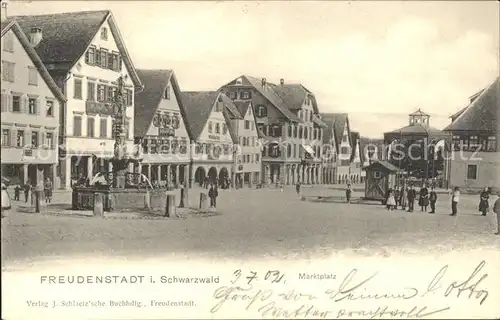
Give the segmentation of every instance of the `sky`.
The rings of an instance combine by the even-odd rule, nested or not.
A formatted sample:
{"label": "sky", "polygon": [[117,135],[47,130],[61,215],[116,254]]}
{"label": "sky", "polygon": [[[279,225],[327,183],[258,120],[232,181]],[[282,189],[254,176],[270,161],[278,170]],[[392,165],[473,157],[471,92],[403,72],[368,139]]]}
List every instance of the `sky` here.
{"label": "sky", "polygon": [[215,90],[243,74],[260,77],[276,83],[282,78],[288,83],[301,83],[316,95],[321,112],[348,112],[351,129],[371,138],[382,137],[384,132],[408,125],[408,114],[419,108],[431,115],[431,126],[441,129],[451,122],[449,116],[467,105],[469,97],[491,83],[499,74],[499,3],[495,1],[413,1],[409,2],[357,1],[346,2],[338,1],[205,1],[201,2],[153,1],[11,1],[8,8],[8,16],[108,9],[112,11],[136,68],[153,69],[174,69],[182,90],[190,91]]}

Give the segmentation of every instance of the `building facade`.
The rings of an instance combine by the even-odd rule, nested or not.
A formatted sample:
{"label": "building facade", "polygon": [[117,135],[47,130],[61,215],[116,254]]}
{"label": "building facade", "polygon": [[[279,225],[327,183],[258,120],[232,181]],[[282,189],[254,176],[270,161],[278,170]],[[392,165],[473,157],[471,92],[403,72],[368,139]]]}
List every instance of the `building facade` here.
{"label": "building facade", "polygon": [[324,130],[323,139],[323,184],[336,184],[336,170],[338,157],[337,154],[337,143],[335,139],[334,129],[333,122],[326,123],[328,127]]}
{"label": "building facade", "polygon": [[262,182],[293,184],[299,181],[303,183],[321,183],[321,144],[324,125],[319,116],[318,108],[315,97],[311,92],[300,85],[285,85],[284,80],[280,79],[280,86],[270,83],[264,78],[260,79],[246,75],[242,75],[219,89],[234,101],[246,101],[251,102],[253,106],[258,129],[262,135]]}
{"label": "building facade", "polygon": [[224,106],[233,102],[226,96],[220,92],[211,92],[182,92],[182,102],[186,111],[186,118],[191,136],[191,146],[190,155],[191,159],[190,176],[190,186],[198,185],[202,186],[207,178],[209,183],[222,183],[227,181],[233,177],[233,142],[224,113]]}
{"label": "building facade", "polygon": [[346,113],[322,113],[322,118],[325,122],[333,127],[333,133],[335,137],[337,156],[337,162],[335,172],[335,179],[337,184],[350,182],[351,172],[351,163],[353,146],[348,116]]}
{"label": "building facade", "polygon": [[189,176],[190,152],[189,154],[190,138],[186,121],[186,116],[180,89],[173,70],[136,70],[144,86],[143,90],[135,95],[135,124],[134,129],[135,143],[142,145],[142,162],[138,164],[139,168],[137,170],[150,180],[152,184],[162,186],[168,183],[172,186],[178,186],[188,182]]}
{"label": "building facade", "polygon": [[350,174],[349,178],[351,182],[356,184],[361,182],[362,174],[362,159],[360,147],[360,137],[359,132],[351,131],[351,140],[353,145],[351,157],[350,170]]}
{"label": "building facade", "polygon": [[59,113],[65,101],[64,96],[55,83],[33,48],[39,40],[41,32],[37,29],[33,29],[26,35],[15,21],[2,21],[1,40],[2,77],[1,86],[1,127],[2,131],[1,146],[1,154],[2,176],[12,179],[21,184],[39,184],[46,178],[51,178],[55,187],[59,186],[56,172],[58,157],[57,147],[59,130]]}
{"label": "building facade", "polygon": [[452,116],[452,123],[444,130],[452,134],[452,145],[453,151],[450,162],[450,170],[449,174],[450,186],[473,190],[479,190],[485,187],[492,187],[500,190],[500,148],[498,142],[500,138],[500,97],[500,78],[497,78],[490,86],[471,97],[469,105]]}
{"label": "building facade", "polygon": [[137,152],[133,139],[134,117],[134,95],[137,90],[141,90],[142,85],[128,53],[113,16],[110,11],[86,11],[80,12],[33,16],[19,16],[15,18],[25,31],[36,27],[44,34],[35,49],[52,76],[67,98],[66,106],[60,117],[59,156],[59,175],[62,188],[70,188],[73,180],[81,176],[86,177],[90,180],[99,172],[108,172],[112,171],[110,159],[114,154],[114,118],[113,101],[117,88],[117,80],[122,76],[126,89],[125,97],[127,122],[127,153],[133,158]]}
{"label": "building facade", "polygon": [[237,145],[236,152],[234,156],[234,168],[235,178],[234,182],[237,187],[242,187],[246,185],[250,187],[254,184],[260,183],[261,179],[261,170],[262,166],[261,157],[261,146],[255,117],[252,105],[250,101],[235,101],[234,104],[237,108],[241,118],[239,119],[232,120],[233,124],[230,129],[235,128]]}

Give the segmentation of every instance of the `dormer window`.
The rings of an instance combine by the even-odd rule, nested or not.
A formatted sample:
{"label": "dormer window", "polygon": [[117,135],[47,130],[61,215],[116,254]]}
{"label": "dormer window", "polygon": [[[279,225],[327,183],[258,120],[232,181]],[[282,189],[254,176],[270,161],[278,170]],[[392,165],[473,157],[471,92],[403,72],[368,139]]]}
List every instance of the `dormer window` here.
{"label": "dormer window", "polygon": [[164,92],[164,96],[163,98],[167,100],[170,100],[170,86],[167,86]]}
{"label": "dormer window", "polygon": [[242,100],[246,100],[251,98],[251,95],[249,91],[244,91],[240,93],[240,97]]}
{"label": "dormer window", "polygon": [[108,40],[108,32],[107,28],[102,28],[101,31],[101,39],[104,40]]}
{"label": "dormer window", "polygon": [[236,78],[236,85],[242,85],[242,78],[238,78],[237,80]]}

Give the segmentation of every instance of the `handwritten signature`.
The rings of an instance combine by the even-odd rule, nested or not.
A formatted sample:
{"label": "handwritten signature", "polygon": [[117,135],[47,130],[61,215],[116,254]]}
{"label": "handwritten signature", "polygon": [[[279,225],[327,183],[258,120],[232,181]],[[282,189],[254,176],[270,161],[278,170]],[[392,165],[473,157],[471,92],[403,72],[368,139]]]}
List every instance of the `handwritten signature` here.
{"label": "handwritten signature", "polygon": [[[430,294],[434,295],[438,294],[446,298],[454,298],[467,297],[478,301],[481,306],[487,299],[490,293],[480,286],[489,275],[483,271],[486,261],[481,261],[471,274],[462,280],[445,281],[449,266],[445,265],[434,275],[428,283],[423,286],[424,290],[420,290],[415,287],[405,287],[397,292],[383,293],[368,293],[370,284],[379,274],[375,273],[364,277],[358,275],[358,269],[353,269],[347,274],[336,288],[326,290],[323,294],[333,302],[338,303],[345,301],[372,300],[408,300],[425,297]],[[331,318],[335,316],[333,311],[318,308],[315,304],[318,300],[322,300],[322,296],[290,290],[282,292],[278,291],[279,287],[264,290],[255,288],[247,283],[243,286],[236,286],[233,281],[233,286],[222,286],[215,290],[213,297],[217,303],[210,309],[211,313],[216,313],[228,302],[242,302],[246,311],[253,307],[263,316],[269,316],[277,318],[301,318],[308,317]],[[339,309],[336,318],[362,317],[425,318],[449,310],[450,306],[445,306],[435,309],[431,309],[427,306],[415,306],[407,310],[382,306],[372,310],[364,309],[357,310]],[[289,308],[283,308],[283,303],[296,305]],[[241,274],[237,274],[238,279]]]}

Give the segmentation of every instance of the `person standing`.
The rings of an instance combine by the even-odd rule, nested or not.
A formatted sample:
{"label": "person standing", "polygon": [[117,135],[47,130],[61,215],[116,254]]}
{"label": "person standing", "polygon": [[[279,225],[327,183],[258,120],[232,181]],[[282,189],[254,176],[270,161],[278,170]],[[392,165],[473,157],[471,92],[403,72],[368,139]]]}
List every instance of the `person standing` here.
{"label": "person standing", "polygon": [[389,193],[388,197],[386,202],[387,210],[391,210],[392,212],[396,206],[395,198],[394,193],[394,191],[390,190]]}
{"label": "person standing", "polygon": [[295,186],[296,187],[296,191],[297,195],[300,195],[301,188],[301,184],[300,180],[297,180],[297,182]]}
{"label": "person standing", "polygon": [[419,196],[419,206],[421,207],[421,211],[423,211],[427,212],[427,207],[429,203],[429,197],[428,190],[425,183],[424,183],[422,188],[420,189]]}
{"label": "person standing", "polygon": [[16,201],[20,201],[20,193],[22,189],[20,186],[21,185],[16,185],[15,189],[14,190],[14,200]]}
{"label": "person standing", "polygon": [[51,203],[52,195],[52,190],[53,186],[51,180],[48,178],[47,177],[44,185],[44,189],[45,201],[47,203]]}
{"label": "person standing", "polygon": [[31,187],[27,182],[24,186],[24,190],[25,202],[27,203],[29,198],[29,194],[31,189]]}
{"label": "person standing", "polygon": [[8,210],[12,209],[11,208],[11,204],[10,197],[7,190],[7,186],[3,183],[1,185],[1,218],[6,217],[7,215]]}
{"label": "person standing", "polygon": [[430,213],[433,214],[435,213],[435,207],[437,200],[437,194],[434,189],[434,186],[431,186],[431,190],[429,194],[430,207],[431,209]]}
{"label": "person standing", "polygon": [[408,202],[408,190],[406,186],[407,185],[403,185],[402,189],[401,187],[400,198],[400,204],[402,208],[402,210],[406,210],[406,206]]}
{"label": "person standing", "polygon": [[348,203],[350,203],[352,191],[351,184],[347,184],[346,193],[347,204]]}
{"label": "person standing", "polygon": [[399,186],[396,186],[394,190],[395,209],[397,209],[398,206],[400,202],[400,191]]}
{"label": "person standing", "polygon": [[497,222],[497,233],[496,231],[495,235],[500,235],[500,194],[499,192],[499,196],[495,202],[493,206],[493,210],[495,214],[496,212]]}
{"label": "person standing", "polygon": [[216,208],[216,199],[218,195],[217,185],[212,185],[214,184],[210,185],[210,189],[209,190],[208,195],[210,199],[210,205],[212,208]]}
{"label": "person standing", "polygon": [[409,188],[408,193],[408,197],[407,195],[408,201],[408,212],[413,212],[414,210],[414,203],[416,196],[416,192],[413,187],[412,184]]}
{"label": "person standing", "polygon": [[480,197],[479,207],[479,211],[482,212],[482,216],[486,216],[487,213],[489,208],[489,198],[490,196],[488,187],[484,187],[486,188],[481,192]]}
{"label": "person standing", "polygon": [[456,216],[458,211],[458,205],[460,198],[460,196],[459,187],[455,187],[453,192],[452,195],[451,207],[452,211],[451,216]]}

